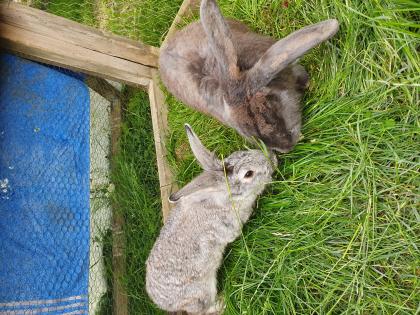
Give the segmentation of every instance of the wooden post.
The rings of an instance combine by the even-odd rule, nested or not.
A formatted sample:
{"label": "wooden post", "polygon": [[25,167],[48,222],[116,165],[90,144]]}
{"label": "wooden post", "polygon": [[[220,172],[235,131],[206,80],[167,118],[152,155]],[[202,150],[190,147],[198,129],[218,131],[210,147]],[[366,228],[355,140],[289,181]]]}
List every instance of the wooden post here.
{"label": "wooden post", "polygon": [[112,106],[112,102],[116,101],[116,100],[121,98],[121,92],[112,85],[107,81],[103,79],[95,77],[89,76],[85,77],[85,82],[87,86],[96,92],[104,98],[111,103],[111,107]]}
{"label": "wooden post", "polygon": [[[172,206],[169,202],[169,196],[177,188],[169,165],[167,159],[167,152],[165,142],[168,135],[167,106],[165,103],[165,98],[159,86],[159,78],[157,70],[151,70],[152,76],[149,86],[149,98],[150,102],[154,136],[160,185],[163,221],[165,222],[166,219]],[[193,13],[194,10],[198,8],[199,0],[184,0],[162,44],[162,48],[166,43],[167,39],[176,31],[177,24],[186,16]]]}
{"label": "wooden post", "polygon": [[[128,315],[128,299],[126,291],[120,280],[125,273],[126,267],[126,258],[125,247],[126,241],[123,229],[125,220],[123,215],[118,210],[118,204],[112,201],[112,261],[113,277],[112,281],[113,285],[113,301],[112,306],[114,315]],[[93,90],[110,102],[111,106],[111,169],[115,168],[115,158],[119,151],[119,141],[121,134],[121,122],[122,118],[121,111],[121,92],[105,80],[100,78],[87,76],[85,83]]]}
{"label": "wooden post", "polygon": [[[126,259],[125,246],[126,242],[123,228],[125,220],[123,214],[118,211],[118,205],[114,202],[112,205],[113,210],[112,223],[112,247],[113,289],[113,314],[118,315],[128,315],[128,299],[126,291],[121,281],[126,269]],[[119,97],[115,97],[111,103],[111,169],[115,169],[115,158],[119,152],[119,141],[121,134],[121,100]]]}
{"label": "wooden post", "polygon": [[171,208],[171,204],[169,202],[169,197],[174,187],[173,176],[167,160],[167,152],[165,142],[168,134],[167,111],[167,106],[165,102],[165,97],[159,86],[159,79],[157,70],[152,70],[152,79],[149,85],[149,96],[152,120],[155,146],[158,170],[161,195],[162,211],[163,221],[165,221]]}

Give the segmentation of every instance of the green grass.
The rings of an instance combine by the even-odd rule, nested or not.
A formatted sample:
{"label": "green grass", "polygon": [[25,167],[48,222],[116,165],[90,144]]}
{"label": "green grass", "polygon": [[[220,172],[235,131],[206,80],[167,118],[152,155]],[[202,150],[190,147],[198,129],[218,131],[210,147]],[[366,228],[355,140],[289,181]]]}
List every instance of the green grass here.
{"label": "green grass", "polygon": [[99,25],[106,29],[111,31],[117,34],[139,40],[147,44],[159,47],[163,39],[165,34],[177,12],[182,0],[161,1],[145,0],[97,0],[98,5]]}
{"label": "green grass", "polygon": [[[420,6],[413,0],[355,1],[295,0],[284,6],[285,1],[255,0],[219,0],[224,14],[239,19],[258,32],[280,38],[301,27],[333,16],[340,21],[340,31],[333,39],[310,52],[300,61],[310,72],[311,83],[303,102],[304,138],[292,152],[279,156],[280,162],[274,181],[258,201],[254,214],[243,230],[243,235],[228,248],[219,277],[219,284],[227,304],[227,314],[420,314],[420,180],[419,97],[420,87],[419,35]],[[146,97],[137,93],[126,109],[121,155],[114,176],[116,183],[116,197],[126,217],[128,272],[124,282],[129,290],[130,314],[158,314],[144,292],[144,261],[156,236],[160,223],[158,186],[150,119]],[[168,140],[169,158],[180,185],[185,184],[201,171],[191,155],[182,126],[186,122],[190,123],[206,145],[225,156],[246,146],[245,141],[232,130],[191,110],[168,95],[170,135]],[[96,16],[92,24],[158,46],[177,11],[180,1],[152,0],[101,0],[96,8]],[[92,14],[81,11],[80,16]]]}
{"label": "green grass", "polygon": [[148,96],[145,92],[126,93],[127,104],[124,114],[124,121],[122,127],[122,135],[120,145],[121,151],[116,160],[116,167],[113,172],[112,180],[115,185],[114,201],[118,206],[117,210],[123,212],[125,219],[124,232],[126,239],[126,258],[127,262],[126,273],[123,279],[129,298],[129,314],[161,314],[148,298],[144,288],[145,278],[145,261],[157,236],[161,224],[160,195],[153,136]]}
{"label": "green grass", "polygon": [[94,1],[78,0],[55,0],[51,1],[47,0],[23,0],[24,3],[31,3],[31,5],[35,7],[46,11],[53,14],[81,23],[92,26],[95,26],[96,21],[94,9]]}
{"label": "green grass", "polygon": [[[290,1],[287,9],[277,1],[233,1],[219,1],[225,14],[243,21],[256,31],[279,38],[305,25],[333,17],[340,21],[340,31],[333,39],[310,52],[301,61],[311,74],[311,84],[303,102],[304,138],[291,153],[280,156],[280,164],[275,180],[258,202],[254,215],[244,229],[242,236],[228,248],[218,282],[227,303],[227,314],[415,314],[420,312],[420,244],[419,113],[420,63],[417,49],[420,43],[419,22],[420,6],[410,1]],[[200,171],[187,146],[182,124],[188,122],[210,148],[225,156],[245,145],[235,132],[187,108],[168,95],[171,134],[169,145],[171,162],[182,186]]]}

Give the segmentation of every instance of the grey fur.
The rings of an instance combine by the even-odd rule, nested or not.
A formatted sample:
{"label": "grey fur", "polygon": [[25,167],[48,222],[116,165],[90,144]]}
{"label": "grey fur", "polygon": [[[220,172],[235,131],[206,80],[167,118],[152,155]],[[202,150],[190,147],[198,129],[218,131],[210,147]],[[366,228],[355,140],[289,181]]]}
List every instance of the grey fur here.
{"label": "grey fur", "polygon": [[[271,176],[278,161],[274,154],[268,153],[269,157],[259,150],[239,151],[233,153],[222,162],[204,147],[190,127],[186,125],[187,132],[190,143],[194,148],[193,152],[199,161],[208,160],[210,154],[217,161],[220,167],[216,170],[206,170],[170,198],[175,204],[147,260],[146,267],[146,290],[153,301],[161,308],[169,312],[185,311],[191,314],[222,314],[224,307],[222,301],[217,299],[216,274],[221,263],[225,247],[239,236],[243,225],[250,216],[257,197],[271,180]],[[249,177],[244,176],[250,171],[254,173]]]}
{"label": "grey fur", "polygon": [[295,63],[298,58],[315,46],[333,36],[338,31],[338,22],[334,20],[327,20],[304,28],[293,33],[280,41],[251,32],[246,26],[237,21],[225,20],[222,16],[215,0],[202,0],[200,10],[201,21],[193,23],[173,35],[160,50],[160,69],[162,81],[171,93],[188,105],[215,118],[238,131],[242,136],[260,138],[272,149],[282,152],[290,151],[299,139],[301,124],[300,100],[308,84],[308,74],[302,66]]}

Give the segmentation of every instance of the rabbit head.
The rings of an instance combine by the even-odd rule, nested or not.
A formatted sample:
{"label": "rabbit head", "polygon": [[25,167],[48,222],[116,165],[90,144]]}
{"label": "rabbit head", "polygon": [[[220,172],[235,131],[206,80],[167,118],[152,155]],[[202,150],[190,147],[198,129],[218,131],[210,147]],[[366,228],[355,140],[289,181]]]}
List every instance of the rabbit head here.
{"label": "rabbit head", "polygon": [[171,195],[169,199],[172,202],[177,202],[182,198],[200,196],[206,193],[219,191],[221,187],[229,187],[228,192],[230,199],[235,201],[253,199],[262,192],[265,186],[270,180],[275,167],[277,166],[277,157],[271,152],[263,152],[259,150],[237,151],[222,161],[217,158],[214,153],[209,151],[202,143],[189,125],[185,123],[185,128],[192,151],[197,160],[204,170],[202,174],[198,176],[177,192]]}
{"label": "rabbit head", "polygon": [[297,59],[314,47],[333,36],[338,31],[338,22],[334,19],[324,21],[301,29],[278,41],[252,32],[240,22],[224,19],[215,0],[202,0],[200,8],[200,22],[191,24],[173,36],[161,50],[160,65],[162,80],[169,90],[188,105],[216,118],[225,124],[235,129],[242,135],[248,138],[259,138],[270,148],[280,152],[289,152],[299,139],[301,124],[300,101],[304,91],[308,85],[308,75],[304,68],[296,63]]}

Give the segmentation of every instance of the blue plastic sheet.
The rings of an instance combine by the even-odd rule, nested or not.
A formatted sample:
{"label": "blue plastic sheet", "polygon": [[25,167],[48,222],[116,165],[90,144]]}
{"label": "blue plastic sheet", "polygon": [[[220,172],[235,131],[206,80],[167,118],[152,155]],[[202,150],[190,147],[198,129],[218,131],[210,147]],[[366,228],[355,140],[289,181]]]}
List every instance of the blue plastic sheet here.
{"label": "blue plastic sheet", "polygon": [[89,226],[89,92],[81,77],[69,71],[50,67],[7,54],[0,54],[0,314],[26,314],[37,313],[60,314],[88,314]]}

